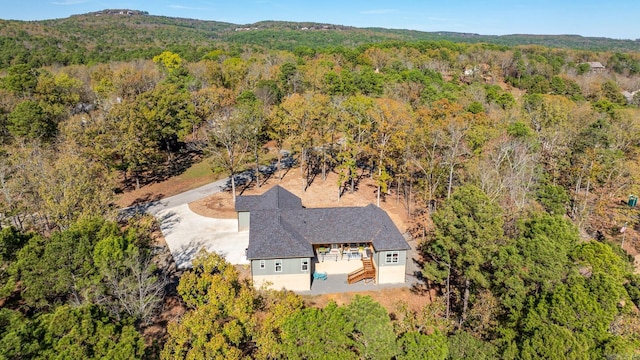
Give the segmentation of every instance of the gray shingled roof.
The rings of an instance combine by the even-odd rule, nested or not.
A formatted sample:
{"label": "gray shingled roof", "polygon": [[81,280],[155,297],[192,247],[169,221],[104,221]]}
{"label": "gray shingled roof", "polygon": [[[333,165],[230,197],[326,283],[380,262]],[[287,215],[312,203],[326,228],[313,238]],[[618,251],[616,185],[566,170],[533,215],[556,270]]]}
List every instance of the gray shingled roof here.
{"label": "gray shingled roof", "polygon": [[248,195],[236,197],[235,210],[238,211],[272,210],[277,209],[298,209],[302,208],[301,199],[292,193],[278,185],[276,185],[261,195]]}
{"label": "gray shingled roof", "polygon": [[249,246],[247,252],[247,259],[270,259],[300,257],[314,257],[312,245],[308,242],[297,232],[292,227],[282,220],[281,211],[279,210],[251,211],[250,218]]}
{"label": "gray shingled roof", "polygon": [[408,245],[385,211],[373,205],[362,207],[320,208],[283,211],[282,217],[299,233],[303,235],[310,244],[346,243],[355,242],[372,242],[376,251],[408,249]]}
{"label": "gray shingled roof", "polygon": [[[301,207],[269,208],[265,209],[251,210],[249,244],[247,255],[248,259],[289,258],[296,257],[314,257],[312,244],[350,243],[371,242],[376,251],[399,250],[406,250],[410,248],[404,238],[385,211],[373,205],[362,207],[321,208],[306,209]],[[262,205],[261,200],[250,200]],[[288,194],[294,195],[283,189]],[[297,202],[287,202],[292,204]]]}

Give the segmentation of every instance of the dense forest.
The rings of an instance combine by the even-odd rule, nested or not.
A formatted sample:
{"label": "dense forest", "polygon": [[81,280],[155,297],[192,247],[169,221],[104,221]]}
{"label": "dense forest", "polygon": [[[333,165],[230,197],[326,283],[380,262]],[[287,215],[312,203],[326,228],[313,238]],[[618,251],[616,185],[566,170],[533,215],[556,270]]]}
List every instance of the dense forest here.
{"label": "dense forest", "polygon": [[[640,355],[640,278],[629,253],[638,252],[638,211],[628,196],[640,191],[640,54],[632,41],[612,44],[604,50],[533,45],[516,36],[513,43],[463,42],[408,39],[394,31],[331,29],[305,32],[307,38],[295,40],[293,27],[326,26],[314,24],[274,24],[248,39],[251,30],[234,31],[237,25],[137,15],[96,14],[39,22],[0,21],[0,223],[0,359],[49,358],[165,358],[251,358],[494,359],[629,359]],[[257,290],[219,255],[203,253],[178,279],[154,242],[155,219],[142,215],[126,219],[118,218],[117,194],[184,172],[183,158],[207,159],[213,171],[229,176],[250,170],[259,177],[261,166],[282,161],[261,151],[267,142],[289,152],[301,176],[300,185],[313,192],[312,177],[337,173],[336,195],[355,190],[362,175],[374,178],[379,197],[392,192],[403,199],[412,222],[410,234],[419,239],[424,287],[439,294],[416,312],[400,302],[392,313],[368,297],[360,296],[347,305],[314,306],[292,292]],[[170,294],[176,294],[188,312],[165,325],[166,335],[155,336],[149,331]],[[275,39],[291,42],[286,47],[274,45]],[[331,43],[341,30],[345,39]]]}

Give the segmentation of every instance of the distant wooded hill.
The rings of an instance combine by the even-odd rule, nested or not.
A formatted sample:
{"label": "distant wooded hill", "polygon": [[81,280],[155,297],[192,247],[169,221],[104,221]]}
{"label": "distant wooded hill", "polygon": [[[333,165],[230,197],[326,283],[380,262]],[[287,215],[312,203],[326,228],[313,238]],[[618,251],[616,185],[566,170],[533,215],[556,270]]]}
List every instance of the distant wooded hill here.
{"label": "distant wooded hill", "polygon": [[55,64],[85,64],[141,58],[149,58],[165,50],[176,52],[188,60],[198,60],[217,46],[256,46],[289,51],[307,48],[320,49],[332,47],[343,47],[352,48],[366,43],[387,42],[442,41],[460,43],[488,43],[500,46],[535,45],[596,51],[610,51],[617,52],[640,51],[640,40],[620,40],[605,38],[584,37],[576,35],[514,35],[496,36],[449,32],[426,32],[377,28],[359,28],[337,25],[302,22],[265,21],[246,25],[149,15],[143,11],[122,9],[118,10],[105,10],[61,19],[38,21],[24,21],[0,20],[0,68],[5,68],[13,64],[26,63],[36,66]]}

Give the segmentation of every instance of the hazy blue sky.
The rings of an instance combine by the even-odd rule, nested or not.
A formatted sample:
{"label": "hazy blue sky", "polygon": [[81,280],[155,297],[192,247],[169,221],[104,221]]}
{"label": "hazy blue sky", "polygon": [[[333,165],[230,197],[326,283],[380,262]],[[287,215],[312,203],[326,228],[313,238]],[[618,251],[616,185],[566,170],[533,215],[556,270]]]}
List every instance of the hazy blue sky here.
{"label": "hazy blue sky", "polygon": [[264,20],[310,21],[361,27],[379,27],[428,31],[444,31],[467,32],[491,35],[498,35],[524,33],[531,34],[576,34],[586,36],[599,36],[623,39],[640,39],[640,0],[527,0],[487,0],[481,1],[459,0],[441,0],[437,1],[403,0],[388,1],[372,0],[363,1],[337,0],[223,0],[219,1],[195,0],[184,1],[168,0],[1,0],[0,19],[36,20],[58,18],[105,9],[118,9],[123,8],[147,11],[153,15],[172,16],[246,24]]}

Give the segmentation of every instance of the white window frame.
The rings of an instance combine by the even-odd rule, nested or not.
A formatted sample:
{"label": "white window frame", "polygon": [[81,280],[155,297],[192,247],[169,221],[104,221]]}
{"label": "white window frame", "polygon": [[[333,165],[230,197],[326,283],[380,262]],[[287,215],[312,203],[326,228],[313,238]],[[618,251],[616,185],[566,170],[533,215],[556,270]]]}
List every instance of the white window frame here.
{"label": "white window frame", "polygon": [[259,267],[261,269],[265,269],[266,267],[266,261],[264,260],[260,260]]}
{"label": "white window frame", "polygon": [[275,272],[279,273],[283,271],[283,260],[281,259],[278,259],[274,260],[274,268]]}
{"label": "white window frame", "polygon": [[385,257],[385,264],[398,264],[399,262],[399,251],[387,251]]}
{"label": "white window frame", "polygon": [[301,271],[304,272],[308,272],[309,270],[309,259],[303,258],[305,259],[301,259]]}

